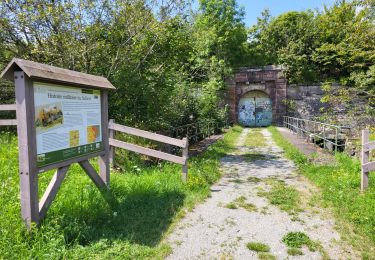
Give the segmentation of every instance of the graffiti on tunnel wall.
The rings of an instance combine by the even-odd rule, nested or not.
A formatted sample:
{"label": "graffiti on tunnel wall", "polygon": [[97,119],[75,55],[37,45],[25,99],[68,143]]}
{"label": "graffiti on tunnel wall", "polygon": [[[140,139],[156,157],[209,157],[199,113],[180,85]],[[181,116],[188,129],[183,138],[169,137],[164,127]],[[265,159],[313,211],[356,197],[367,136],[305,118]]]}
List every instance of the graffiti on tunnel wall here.
{"label": "graffiti on tunnel wall", "polygon": [[238,119],[239,123],[245,126],[269,126],[272,122],[272,103],[270,99],[264,92],[256,91],[251,91],[242,97],[239,102],[238,106],[239,110]]}

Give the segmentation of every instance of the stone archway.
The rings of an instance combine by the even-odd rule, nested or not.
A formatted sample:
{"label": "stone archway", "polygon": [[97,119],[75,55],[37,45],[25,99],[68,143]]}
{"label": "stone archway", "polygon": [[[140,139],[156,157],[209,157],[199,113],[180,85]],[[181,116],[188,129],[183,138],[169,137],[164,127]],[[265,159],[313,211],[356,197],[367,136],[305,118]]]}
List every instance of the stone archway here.
{"label": "stone archway", "polygon": [[241,125],[246,126],[252,127],[261,126],[268,126],[272,124],[272,102],[269,96],[265,92],[257,90],[253,90],[246,93],[239,99],[238,106],[238,121]]}
{"label": "stone archway", "polygon": [[235,74],[233,78],[227,80],[227,99],[226,103],[230,106],[229,114],[230,118],[233,123],[239,123],[239,116],[240,110],[239,103],[242,97],[247,93],[251,91],[260,91],[264,93],[269,97],[272,108],[272,124],[281,125],[282,123],[283,116],[285,116],[286,110],[285,100],[286,98],[286,80],[282,73],[281,68],[276,66],[267,66],[262,68],[250,69],[242,69]]}

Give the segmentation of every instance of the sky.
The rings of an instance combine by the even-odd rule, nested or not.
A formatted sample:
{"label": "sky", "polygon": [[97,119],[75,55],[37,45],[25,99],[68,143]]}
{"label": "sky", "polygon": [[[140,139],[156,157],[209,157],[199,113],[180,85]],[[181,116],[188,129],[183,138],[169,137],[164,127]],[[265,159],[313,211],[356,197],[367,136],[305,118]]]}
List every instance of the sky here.
{"label": "sky", "polygon": [[244,7],[246,12],[245,21],[246,25],[249,26],[256,24],[257,19],[261,14],[261,13],[265,8],[269,8],[271,16],[276,16],[284,12],[291,11],[300,11],[308,9],[317,9],[322,10],[325,5],[331,6],[336,0],[237,0],[238,4]]}

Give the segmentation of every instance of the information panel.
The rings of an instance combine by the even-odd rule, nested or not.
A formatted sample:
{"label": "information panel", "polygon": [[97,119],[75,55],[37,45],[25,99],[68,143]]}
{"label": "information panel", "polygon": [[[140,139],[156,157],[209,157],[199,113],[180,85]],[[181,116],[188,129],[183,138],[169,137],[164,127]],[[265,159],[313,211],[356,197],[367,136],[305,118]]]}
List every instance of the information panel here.
{"label": "information panel", "polygon": [[100,91],[98,90],[61,86],[52,84],[40,83],[34,82],[35,113],[36,138],[37,146],[37,166],[40,167],[73,158],[103,150],[101,127],[101,112]]}

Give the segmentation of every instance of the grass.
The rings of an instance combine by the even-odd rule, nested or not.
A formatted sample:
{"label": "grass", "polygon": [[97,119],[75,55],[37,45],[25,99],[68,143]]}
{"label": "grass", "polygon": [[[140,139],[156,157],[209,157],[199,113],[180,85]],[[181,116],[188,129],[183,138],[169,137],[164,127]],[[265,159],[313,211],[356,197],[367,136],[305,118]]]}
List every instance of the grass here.
{"label": "grass", "polygon": [[229,209],[236,209],[239,207],[233,202],[229,203],[224,206]]}
{"label": "grass", "polygon": [[226,208],[233,209],[237,209],[240,207],[244,208],[245,209],[250,212],[252,212],[257,211],[257,207],[253,204],[252,203],[248,203],[247,204],[246,199],[244,196],[240,196],[242,197],[239,197],[232,202],[229,203],[225,205]]}
{"label": "grass", "polygon": [[316,242],[311,240],[308,235],[302,232],[289,232],[289,233],[285,235],[282,239],[282,243],[283,242],[290,248],[294,248],[300,249],[304,245],[308,247],[310,251],[315,252],[319,247],[319,243]]}
{"label": "grass", "polygon": [[250,130],[247,135],[245,141],[245,146],[256,147],[265,147],[266,145],[266,141],[262,133],[261,134],[261,129],[257,129],[251,129]]}
{"label": "grass", "polygon": [[302,253],[301,249],[297,248],[295,248],[291,247],[293,248],[288,248],[287,252],[288,254],[289,255],[294,256],[303,255],[303,251]]}
{"label": "grass", "polygon": [[298,191],[292,187],[288,186],[283,182],[278,181],[271,179],[266,181],[272,186],[270,191],[259,191],[257,195],[266,197],[272,205],[277,205],[280,209],[285,211],[292,215],[297,213],[301,211],[300,205],[301,203],[300,195]]}
{"label": "grass", "polygon": [[258,258],[261,260],[276,260],[276,257],[273,255],[269,253],[261,252],[263,253],[258,253]]}
{"label": "grass", "polygon": [[[210,192],[209,186],[220,178],[220,159],[233,147],[243,128],[233,127],[224,137],[199,156],[189,160],[189,179],[187,183],[181,182],[181,166],[169,163],[165,163],[149,167],[139,166],[137,171],[111,172],[111,193],[117,202],[116,206],[110,207],[93,184],[80,168],[76,165],[71,166],[67,176],[50,209],[47,217],[41,224],[39,228],[33,227],[31,231],[27,231],[20,217],[20,213],[17,140],[13,134],[0,133],[0,202],[1,206],[0,223],[0,259],[106,259],[110,258],[123,259],[162,259],[171,252],[171,246],[162,241],[172,229],[177,220],[184,216],[185,212],[209,196]],[[40,197],[47,186],[54,172],[47,172],[39,175],[39,185]],[[97,167],[95,159],[91,162]]]}
{"label": "grass", "polygon": [[341,233],[343,238],[350,242],[354,248],[361,252],[364,259],[375,259],[375,180],[371,181],[372,174],[370,174],[369,188],[363,193],[360,192],[360,161],[343,153],[337,153],[335,156],[336,163],[333,165],[319,165],[309,162],[308,158],[295,147],[287,141],[275,127],[270,127],[269,129],[276,144],[283,148],[287,157],[295,162],[298,167],[300,173],[304,175],[321,190],[320,201],[321,206],[328,206],[332,208],[337,221],[339,222],[338,228]]}
{"label": "grass", "polygon": [[250,242],[246,244],[247,248],[252,251],[259,252],[268,252],[270,251],[270,247],[268,245],[258,242]]}

